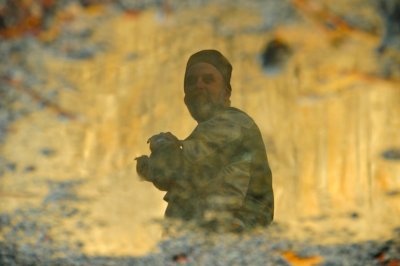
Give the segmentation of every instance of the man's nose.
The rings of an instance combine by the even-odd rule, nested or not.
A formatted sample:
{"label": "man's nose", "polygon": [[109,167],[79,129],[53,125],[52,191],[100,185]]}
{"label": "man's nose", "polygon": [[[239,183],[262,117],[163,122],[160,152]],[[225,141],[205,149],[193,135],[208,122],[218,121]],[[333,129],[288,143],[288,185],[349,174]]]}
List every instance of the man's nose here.
{"label": "man's nose", "polygon": [[200,76],[198,79],[197,77],[196,84],[196,88],[201,89],[205,89],[205,85],[204,81]]}

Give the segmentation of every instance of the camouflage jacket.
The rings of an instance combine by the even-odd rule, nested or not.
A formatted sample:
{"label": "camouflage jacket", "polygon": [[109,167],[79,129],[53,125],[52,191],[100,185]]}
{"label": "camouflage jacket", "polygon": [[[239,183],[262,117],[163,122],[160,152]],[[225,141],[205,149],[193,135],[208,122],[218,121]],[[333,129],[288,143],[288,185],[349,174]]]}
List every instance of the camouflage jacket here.
{"label": "camouflage jacket", "polygon": [[150,157],[150,180],[157,188],[168,192],[164,198],[169,203],[165,215],[169,217],[187,220],[194,219],[207,219],[216,215],[226,214],[241,220],[246,226],[267,225],[273,220],[274,203],[271,171],[268,162],[265,148],[260,131],[255,123],[247,114],[240,110],[232,107],[222,109],[212,118],[204,122],[199,123],[189,137],[182,141],[182,148],[168,148],[152,153]]}

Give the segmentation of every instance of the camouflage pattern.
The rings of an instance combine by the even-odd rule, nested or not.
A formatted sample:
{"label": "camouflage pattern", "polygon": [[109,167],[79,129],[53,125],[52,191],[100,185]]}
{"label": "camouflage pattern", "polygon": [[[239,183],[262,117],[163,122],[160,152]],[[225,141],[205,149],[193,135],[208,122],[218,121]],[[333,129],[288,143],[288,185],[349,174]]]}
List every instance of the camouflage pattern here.
{"label": "camouflage pattern", "polygon": [[149,159],[149,168],[148,181],[153,182],[156,187],[167,192],[164,198],[168,203],[166,217],[188,220],[196,219],[201,220],[238,221],[247,227],[252,227],[257,225],[266,226],[273,220],[274,202],[272,184],[272,175],[268,162],[264,144],[259,130],[254,121],[246,114],[238,109],[231,107],[227,107],[222,109],[212,118],[199,124],[187,139],[181,141],[180,145],[168,145],[153,151]]}

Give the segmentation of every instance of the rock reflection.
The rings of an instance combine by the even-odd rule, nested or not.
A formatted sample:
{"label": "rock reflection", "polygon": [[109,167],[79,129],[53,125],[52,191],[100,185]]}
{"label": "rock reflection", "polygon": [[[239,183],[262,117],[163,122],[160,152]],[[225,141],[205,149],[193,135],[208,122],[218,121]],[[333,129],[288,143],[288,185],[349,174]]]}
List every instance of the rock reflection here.
{"label": "rock reflection", "polygon": [[[316,9],[310,8],[310,1],[292,1],[303,5],[293,6],[287,1],[273,2],[257,1],[204,5],[198,3],[175,9],[160,22],[153,9],[128,12],[114,7],[85,9],[73,2],[54,24],[57,29],[69,28],[58,35],[56,29],[36,38],[30,37],[0,41],[0,55],[6,59],[0,66],[0,127],[1,155],[0,160],[1,256],[24,264],[23,258],[39,261],[49,253],[58,257],[48,264],[72,265],[79,264],[101,265],[130,263],[136,256],[153,253],[137,259],[138,263],[157,263],[198,260],[210,265],[226,259],[227,263],[237,259],[249,264],[265,263],[268,258],[278,263],[316,257],[322,254],[327,263],[337,258],[355,257],[379,263],[385,263],[398,257],[398,228],[400,224],[399,172],[400,168],[398,157],[400,115],[400,94],[395,61],[389,58],[390,70],[381,75],[383,65],[377,60],[375,51],[380,42],[378,16],[375,9],[363,1],[362,9],[357,7],[358,0],[325,1]],[[249,235],[223,235],[200,237],[190,245],[187,237],[160,242],[158,254],[155,250],[162,238],[159,223],[166,207],[162,200],[164,194],[136,175],[134,158],[148,152],[147,138],[168,128],[180,141],[189,135],[195,125],[183,104],[182,74],[188,57],[194,52],[206,48],[216,48],[228,57],[234,66],[232,104],[245,111],[256,121],[268,152],[269,163],[274,176],[273,184],[275,200],[274,221],[267,231],[257,229]],[[291,49],[290,58],[275,76],[266,76],[257,59],[264,45],[280,35]],[[279,14],[291,15],[298,11],[289,24],[274,23],[268,20]],[[326,18],[352,18],[353,27],[346,27],[349,19],[329,20],[330,26],[325,28]],[[307,242],[299,250],[295,240]],[[213,240],[223,243],[207,247]],[[337,21],[344,23],[339,27],[331,27]],[[388,52],[398,53],[394,44]],[[90,57],[84,48],[90,46]]]}

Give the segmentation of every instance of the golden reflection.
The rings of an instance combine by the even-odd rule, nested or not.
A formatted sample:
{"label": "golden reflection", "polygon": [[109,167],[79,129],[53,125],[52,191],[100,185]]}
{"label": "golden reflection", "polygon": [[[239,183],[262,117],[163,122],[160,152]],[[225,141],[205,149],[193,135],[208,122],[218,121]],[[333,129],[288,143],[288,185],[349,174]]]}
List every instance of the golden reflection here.
{"label": "golden reflection", "polygon": [[[99,21],[89,41],[101,43],[105,48],[94,57],[86,60],[65,59],[51,53],[41,53],[41,59],[49,80],[48,87],[58,84],[60,75],[68,80],[75,89],[61,89],[57,103],[62,109],[74,114],[73,118],[59,117],[53,109],[46,108],[13,122],[1,151],[2,155],[22,167],[33,165],[36,171],[26,171],[19,174],[5,173],[1,180],[1,211],[10,211],[27,204],[39,204],[49,192],[48,180],[58,181],[81,180],[75,191],[84,200],[73,203],[83,216],[60,219],[62,226],[70,231],[69,237],[82,242],[83,250],[89,254],[140,255],[152,250],[161,237],[161,229],[156,220],[162,219],[165,205],[162,200],[163,194],[150,184],[140,181],[136,173],[134,158],[149,151],[145,140],[156,133],[172,131],[181,139],[188,135],[195,125],[183,104],[183,77],[186,61],[190,54],[201,49],[214,48],[227,55],[233,66],[233,85],[232,105],[244,110],[251,115],[260,127],[266,146],[274,178],[275,206],[275,223],[287,226],[282,235],[291,238],[308,239],[310,229],[318,236],[316,241],[335,242],[391,238],[394,227],[400,226],[400,200],[398,196],[390,196],[390,192],[400,191],[400,165],[398,161],[385,160],[381,155],[385,150],[400,146],[400,98],[399,81],[382,79],[377,74],[377,62],[374,50],[379,44],[379,35],[348,32],[339,40],[312,20],[292,25],[280,26],[274,31],[245,31],[263,19],[253,10],[233,9],[239,20],[224,19],[229,10],[216,4],[194,9],[181,9],[160,21],[155,10],[142,11],[139,15],[115,14],[103,14],[107,18]],[[284,69],[277,75],[269,76],[264,73],[257,58],[267,42],[277,37],[283,40],[293,51]],[[351,236],[328,233],[342,228],[351,232]],[[56,152],[51,156],[40,155],[43,148],[50,148]],[[223,25],[208,23],[221,13]],[[74,10],[82,17],[95,16],[95,13],[86,14],[84,10]],[[36,54],[31,54],[27,60],[34,62]],[[53,238],[63,238],[55,232]]]}

